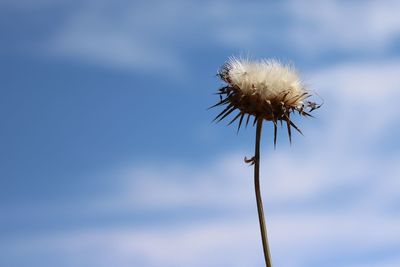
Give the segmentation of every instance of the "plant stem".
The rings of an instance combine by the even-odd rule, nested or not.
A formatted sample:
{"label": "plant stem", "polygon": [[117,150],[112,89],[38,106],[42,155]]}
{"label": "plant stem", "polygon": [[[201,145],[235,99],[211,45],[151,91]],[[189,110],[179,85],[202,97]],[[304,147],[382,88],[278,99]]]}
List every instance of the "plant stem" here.
{"label": "plant stem", "polygon": [[259,118],[257,122],[256,135],[255,149],[254,168],[254,181],[256,198],[258,214],[261,234],[264,255],[266,267],[272,267],[271,257],[269,247],[267,235],[266,225],[265,223],[263,207],[260,189],[259,169],[260,165],[260,144],[263,119]]}

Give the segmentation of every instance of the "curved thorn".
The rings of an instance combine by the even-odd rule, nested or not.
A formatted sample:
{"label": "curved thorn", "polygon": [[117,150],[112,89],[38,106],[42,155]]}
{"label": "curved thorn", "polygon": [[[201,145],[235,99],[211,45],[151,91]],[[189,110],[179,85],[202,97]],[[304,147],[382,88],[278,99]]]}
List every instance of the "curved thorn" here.
{"label": "curved thorn", "polygon": [[294,127],[301,135],[304,135],[300,129],[291,121],[290,120],[290,125]]}
{"label": "curved thorn", "polygon": [[304,111],[303,112],[302,110],[301,115],[308,116],[314,118],[316,118],[314,116]]}
{"label": "curved thorn", "polygon": [[308,92],[304,92],[303,94],[294,96],[293,98],[288,100],[290,102],[296,102],[305,96],[308,95],[306,98],[305,99],[309,97]]}
{"label": "curved thorn", "polygon": [[276,149],[277,137],[277,123],[278,122],[274,121],[274,149]]}
{"label": "curved thorn", "polygon": [[287,91],[283,96],[282,100],[283,98],[283,101],[286,101],[286,98],[290,92],[291,91]]}
{"label": "curved thorn", "polygon": [[253,165],[254,165],[255,161],[255,156],[251,157],[253,158],[247,159],[247,157],[244,157],[244,162],[247,163],[251,163],[250,166]]}
{"label": "curved thorn", "polygon": [[231,113],[237,108],[235,107],[233,107],[228,111],[220,118],[219,119],[217,122],[219,122],[229,115]]}
{"label": "curved thorn", "polygon": [[246,126],[245,127],[247,128],[249,122],[250,116],[250,115],[249,113],[246,121]]}
{"label": "curved thorn", "polygon": [[213,122],[216,120],[231,108],[233,107],[233,104],[232,103],[230,104],[219,114],[213,119]]}
{"label": "curved thorn", "polygon": [[229,125],[233,123],[236,119],[238,119],[241,114],[241,112],[240,112],[227,124]]}
{"label": "curved thorn", "polygon": [[293,127],[302,135],[303,135],[302,131],[292,122],[287,114],[285,114],[285,116],[287,120],[286,120],[288,124],[289,124]]}
{"label": "curved thorn", "polygon": [[292,144],[291,133],[291,127],[290,129],[291,125],[291,122],[289,118],[286,120],[287,126],[287,128],[289,139],[290,144]]}
{"label": "curved thorn", "polygon": [[255,125],[258,120],[259,117],[257,116],[255,116],[253,123],[253,127]]}
{"label": "curved thorn", "polygon": [[208,107],[207,110],[211,109],[212,108],[216,107],[220,105],[222,105],[228,102],[229,102],[230,99],[228,98],[224,98],[226,99],[221,99],[218,103],[213,105],[213,106]]}
{"label": "curved thorn", "polygon": [[241,115],[238,126],[237,133],[239,132],[243,119],[245,114],[243,113],[241,113]]}

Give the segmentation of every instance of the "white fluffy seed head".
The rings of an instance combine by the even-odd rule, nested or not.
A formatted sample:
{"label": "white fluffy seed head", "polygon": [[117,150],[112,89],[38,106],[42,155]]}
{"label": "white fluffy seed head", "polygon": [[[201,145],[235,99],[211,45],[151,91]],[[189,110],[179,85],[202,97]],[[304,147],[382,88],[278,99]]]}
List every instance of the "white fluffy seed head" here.
{"label": "white fluffy seed head", "polygon": [[218,121],[222,120],[234,112],[239,111],[228,124],[230,124],[239,119],[238,130],[242,124],[244,116],[247,115],[246,126],[248,124],[250,116],[254,116],[254,123],[262,123],[264,120],[273,122],[274,128],[274,145],[276,145],[277,127],[278,121],[285,122],[288,132],[289,140],[291,140],[291,132],[292,127],[301,133],[301,130],[295,125],[291,119],[291,114],[296,113],[305,117],[313,116],[309,113],[322,106],[306,99],[312,96],[306,89],[295,69],[290,65],[285,65],[276,60],[266,60],[252,61],[248,59],[240,59],[232,57],[219,69],[218,76],[227,84],[218,89],[219,102],[211,107],[224,106],[224,109],[213,119]]}
{"label": "white fluffy seed head", "polygon": [[234,57],[231,57],[223,66],[220,71],[221,78],[230,85],[240,89],[244,95],[258,94],[264,101],[272,100],[279,101],[281,97],[283,101],[289,99],[296,99],[295,103],[290,103],[293,105],[301,104],[303,97],[297,98],[307,92],[296,70],[290,65],[285,65],[276,60],[271,59],[267,60],[252,61],[248,59],[242,59]]}
{"label": "white fluffy seed head", "polygon": [[246,124],[248,124],[250,116],[254,116],[254,120],[253,124],[263,122],[263,120],[272,121],[274,126],[274,145],[276,145],[277,127],[278,121],[285,122],[288,132],[289,140],[291,140],[291,131],[292,127],[301,133],[300,129],[295,125],[291,119],[291,114],[296,113],[305,117],[312,117],[311,112],[321,106],[306,99],[312,96],[306,89],[295,69],[290,65],[285,65],[276,60],[266,60],[252,61],[248,59],[240,59],[232,57],[219,69],[218,76],[227,84],[218,89],[219,102],[211,107],[224,106],[224,109],[213,119],[218,121],[222,120],[234,112],[239,111],[228,124],[230,124],[239,119],[238,130],[242,124],[244,116],[247,115]]}

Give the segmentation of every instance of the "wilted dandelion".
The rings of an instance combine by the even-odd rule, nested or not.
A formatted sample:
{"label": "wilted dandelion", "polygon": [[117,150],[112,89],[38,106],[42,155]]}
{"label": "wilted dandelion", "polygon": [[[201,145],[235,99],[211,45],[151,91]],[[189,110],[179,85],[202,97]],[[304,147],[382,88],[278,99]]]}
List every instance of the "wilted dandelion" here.
{"label": "wilted dandelion", "polygon": [[290,142],[292,134],[291,131],[292,127],[300,133],[302,131],[291,121],[291,114],[296,113],[303,116],[310,116],[310,112],[320,107],[320,105],[307,100],[311,95],[305,87],[298,74],[292,66],[283,64],[275,60],[268,60],[252,61],[248,59],[240,59],[232,57],[218,70],[218,76],[227,84],[216,93],[220,96],[220,101],[211,107],[224,106],[225,108],[215,117],[214,121],[221,121],[236,111],[237,112],[229,122],[230,125],[238,119],[238,132],[245,118],[247,127],[251,116],[253,116],[253,125],[257,124],[256,133],[255,156],[250,159],[245,158],[245,162],[254,165],[254,175],[256,196],[260,227],[266,264],[267,267],[272,266],[263,211],[259,180],[260,144],[262,125],[264,120],[273,122],[274,128],[274,146],[276,146],[278,121],[286,125]]}

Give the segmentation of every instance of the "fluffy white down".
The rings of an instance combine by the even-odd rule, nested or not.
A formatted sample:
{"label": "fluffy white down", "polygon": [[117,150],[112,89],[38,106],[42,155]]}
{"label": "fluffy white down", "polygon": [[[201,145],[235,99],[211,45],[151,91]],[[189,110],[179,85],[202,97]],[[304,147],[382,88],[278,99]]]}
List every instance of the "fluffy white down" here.
{"label": "fluffy white down", "polygon": [[282,64],[276,60],[267,60],[253,61],[246,59],[240,59],[233,57],[228,60],[226,64],[231,84],[240,88],[244,94],[248,95],[257,92],[263,99],[268,100],[279,98],[287,94],[286,99],[289,99],[301,95],[306,92],[303,84],[300,79],[298,74],[292,66]]}

